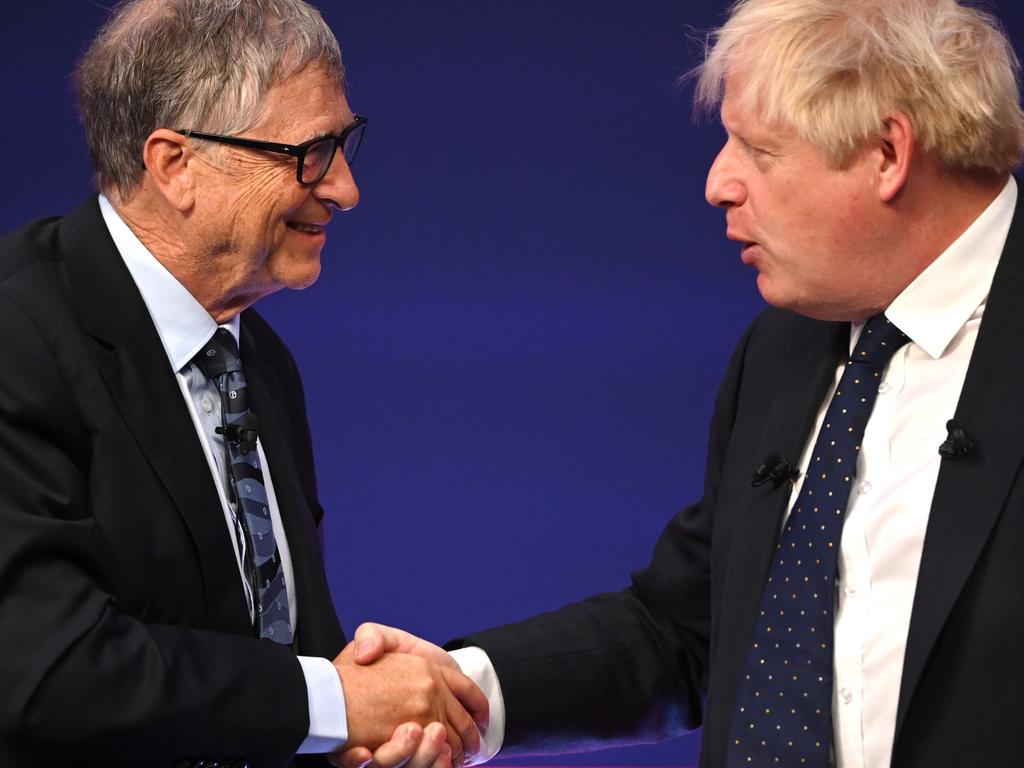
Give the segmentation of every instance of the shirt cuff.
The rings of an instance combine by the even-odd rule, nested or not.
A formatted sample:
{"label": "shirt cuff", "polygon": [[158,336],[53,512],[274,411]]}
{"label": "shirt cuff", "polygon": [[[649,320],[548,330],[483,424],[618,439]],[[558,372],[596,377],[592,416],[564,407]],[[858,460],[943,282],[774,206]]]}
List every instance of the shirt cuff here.
{"label": "shirt cuff", "polygon": [[326,658],[298,656],[306,684],[310,723],[308,735],[297,750],[297,754],[329,753],[343,746],[347,740],[347,713],[343,689],[340,678],[332,662]]}
{"label": "shirt cuff", "polygon": [[485,651],[478,647],[473,646],[451,651],[450,654],[465,675],[478,685],[487,698],[489,705],[489,723],[487,728],[480,729],[481,739],[481,752],[467,760],[466,766],[480,765],[492,759],[500,750],[503,744],[505,725],[505,715],[504,704],[499,681],[493,665]]}

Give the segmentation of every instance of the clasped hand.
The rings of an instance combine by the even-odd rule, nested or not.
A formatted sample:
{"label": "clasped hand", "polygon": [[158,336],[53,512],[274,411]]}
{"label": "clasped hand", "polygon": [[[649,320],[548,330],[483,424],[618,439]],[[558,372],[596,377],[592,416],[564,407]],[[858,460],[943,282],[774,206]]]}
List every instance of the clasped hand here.
{"label": "clasped hand", "polygon": [[345,692],[349,736],[346,747],[328,757],[329,762],[342,768],[399,768],[447,768],[460,765],[480,751],[479,729],[487,726],[488,706],[486,697],[443,649],[400,630],[375,624],[364,624],[356,631],[355,638],[334,661]]}

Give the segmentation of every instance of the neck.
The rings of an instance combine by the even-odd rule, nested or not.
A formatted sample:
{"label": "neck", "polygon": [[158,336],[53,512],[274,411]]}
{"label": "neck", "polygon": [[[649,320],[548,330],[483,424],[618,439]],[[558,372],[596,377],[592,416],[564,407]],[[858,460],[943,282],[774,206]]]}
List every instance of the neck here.
{"label": "neck", "polygon": [[889,207],[889,226],[884,228],[888,252],[901,254],[899,259],[893,259],[891,277],[878,305],[866,317],[883,310],[919,275],[955,242],[987,208],[1003,189],[1009,176],[1003,174],[956,171],[934,165],[908,180],[907,185]]}
{"label": "neck", "polygon": [[908,220],[906,244],[911,253],[916,253],[920,272],[946,250],[984,211],[1001,192],[1007,181],[1008,175],[976,172],[970,173],[939,168],[927,177],[915,180],[916,191],[908,189]]}

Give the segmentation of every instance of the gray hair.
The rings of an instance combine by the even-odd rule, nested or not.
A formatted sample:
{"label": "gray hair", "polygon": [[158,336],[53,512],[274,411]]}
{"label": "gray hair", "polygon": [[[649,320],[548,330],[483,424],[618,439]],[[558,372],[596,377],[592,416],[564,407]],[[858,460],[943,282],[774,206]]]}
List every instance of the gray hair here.
{"label": "gray hair", "polygon": [[100,189],[130,196],[144,171],[143,148],[147,138],[156,128],[180,128],[219,133],[236,133],[260,124],[264,99],[269,89],[313,64],[344,85],[344,73],[338,41],[317,10],[301,0],[122,0],[87,50],[75,73],[81,116]]}

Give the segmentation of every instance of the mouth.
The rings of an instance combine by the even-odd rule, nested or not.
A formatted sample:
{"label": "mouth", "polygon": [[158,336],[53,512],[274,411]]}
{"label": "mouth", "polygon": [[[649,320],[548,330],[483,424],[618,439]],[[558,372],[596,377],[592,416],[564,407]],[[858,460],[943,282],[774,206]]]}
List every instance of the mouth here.
{"label": "mouth", "polygon": [[746,239],[742,234],[736,233],[730,230],[726,232],[727,239],[739,243],[741,248],[741,259],[744,264],[750,265],[754,261],[757,250],[760,246],[758,242]]}
{"label": "mouth", "polygon": [[289,221],[285,223],[288,228],[303,235],[312,237],[323,238],[326,236],[325,229],[325,223],[321,224],[295,221]]}

